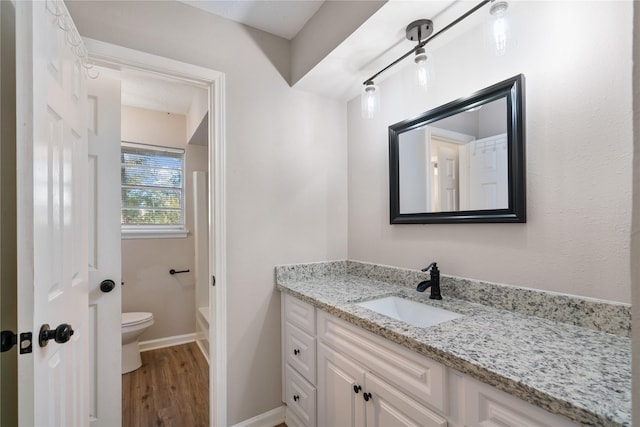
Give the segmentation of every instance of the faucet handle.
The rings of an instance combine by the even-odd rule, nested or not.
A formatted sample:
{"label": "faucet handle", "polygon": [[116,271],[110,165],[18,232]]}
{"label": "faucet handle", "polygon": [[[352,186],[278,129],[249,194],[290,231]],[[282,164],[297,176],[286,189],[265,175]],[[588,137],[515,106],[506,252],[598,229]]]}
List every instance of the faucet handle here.
{"label": "faucet handle", "polygon": [[437,262],[432,262],[430,265],[425,268],[424,268],[420,271],[425,272],[426,272],[430,270],[433,266],[433,269],[437,271],[438,270],[437,266]]}

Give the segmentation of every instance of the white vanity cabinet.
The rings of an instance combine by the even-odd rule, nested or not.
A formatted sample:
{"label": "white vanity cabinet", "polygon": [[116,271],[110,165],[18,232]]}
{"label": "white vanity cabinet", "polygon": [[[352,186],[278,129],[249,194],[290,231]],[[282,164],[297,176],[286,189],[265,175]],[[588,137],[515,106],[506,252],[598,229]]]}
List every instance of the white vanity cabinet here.
{"label": "white vanity cabinet", "polygon": [[317,311],[318,367],[318,425],[323,427],[340,426],[409,426],[442,427],[447,426],[446,419],[440,414],[445,410],[446,374],[445,367],[322,311]]}
{"label": "white vanity cabinet", "polygon": [[447,427],[446,420],[358,364],[322,343],[318,343],[318,426],[329,427],[337,426],[346,427],[375,427],[400,426]]}
{"label": "white vanity cabinet", "polygon": [[375,427],[401,426],[451,427],[577,427],[573,423],[463,374],[320,310],[287,294],[283,294],[283,343],[284,401],[287,405],[286,423],[290,427]]}

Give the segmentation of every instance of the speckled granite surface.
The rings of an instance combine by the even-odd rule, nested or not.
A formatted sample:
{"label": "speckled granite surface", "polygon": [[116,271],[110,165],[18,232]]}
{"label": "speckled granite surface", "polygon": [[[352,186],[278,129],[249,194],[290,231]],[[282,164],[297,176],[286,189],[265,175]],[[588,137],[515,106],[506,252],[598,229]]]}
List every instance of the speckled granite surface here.
{"label": "speckled granite surface", "polygon": [[[605,426],[631,426],[631,341],[628,337],[577,326],[553,318],[547,319],[540,317],[540,313],[556,313],[553,308],[526,308],[538,314],[534,316],[454,298],[447,291],[454,289],[458,293],[465,293],[464,283],[454,283],[459,289],[443,284],[443,301],[434,301],[414,290],[416,283],[428,276],[418,271],[398,269],[351,261],[276,267],[277,288],[351,323],[368,330],[556,414],[561,415],[580,425]],[[466,316],[433,327],[419,328],[360,307],[354,303],[388,295],[396,295],[460,313]],[[508,307],[522,304],[518,293],[522,288],[514,288],[514,296],[504,289],[497,289],[507,294],[492,297],[506,299],[501,303]],[[539,298],[531,297],[531,305],[540,304]]]}
{"label": "speckled granite surface", "polygon": [[[454,277],[441,274],[441,286],[442,294],[454,298],[515,312],[624,336],[631,337],[631,305],[592,299],[482,281]],[[277,281],[295,281],[307,278],[348,274],[381,281],[415,289],[416,284],[423,280],[429,279],[429,274],[420,271],[380,265],[349,260],[280,266],[276,269]]]}

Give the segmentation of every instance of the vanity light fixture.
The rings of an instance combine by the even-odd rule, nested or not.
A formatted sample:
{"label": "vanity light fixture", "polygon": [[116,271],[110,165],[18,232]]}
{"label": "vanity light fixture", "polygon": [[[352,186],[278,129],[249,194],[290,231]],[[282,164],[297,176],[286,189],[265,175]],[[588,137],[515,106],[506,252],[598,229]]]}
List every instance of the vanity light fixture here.
{"label": "vanity light fixture", "polygon": [[428,83],[428,72],[426,63],[427,57],[424,47],[423,47],[416,50],[414,61],[416,64],[416,79],[418,86],[426,90]]}
{"label": "vanity light fixture", "polygon": [[416,65],[415,75],[418,86],[426,90],[428,77],[426,61],[427,57],[424,45],[421,45],[422,41],[428,38],[433,32],[433,21],[426,19],[421,19],[411,22],[406,28],[406,38],[411,41],[417,41],[418,43],[415,49],[415,54],[414,61]]}
{"label": "vanity light fixture", "polygon": [[[506,25],[504,14],[508,5],[506,1],[483,0],[439,31],[433,34],[433,21],[426,19],[420,19],[409,24],[406,29],[406,38],[412,41],[418,41],[417,45],[412,49],[379,71],[363,82],[364,87],[361,96],[362,118],[373,118],[379,107],[380,89],[373,83],[377,77],[409,56],[415,54],[414,61],[417,65],[416,75],[419,85],[423,87],[427,86],[428,75],[426,67],[427,54],[424,48],[426,44],[453,27],[484,6],[489,3],[496,2],[490,9],[490,13],[496,17],[494,24],[494,33],[500,36],[494,36],[496,40],[500,39],[503,53],[506,46]],[[505,31],[496,33],[496,29]]]}
{"label": "vanity light fixture", "polygon": [[370,81],[365,83],[361,96],[361,113],[362,117],[368,119],[372,119],[380,109],[380,92],[378,87],[372,82],[374,81]]}
{"label": "vanity light fixture", "polygon": [[507,36],[508,27],[505,15],[509,4],[505,1],[497,1],[490,7],[490,14],[494,17],[493,26],[493,34],[495,45],[495,52],[497,56],[501,56],[505,54],[506,50]]}

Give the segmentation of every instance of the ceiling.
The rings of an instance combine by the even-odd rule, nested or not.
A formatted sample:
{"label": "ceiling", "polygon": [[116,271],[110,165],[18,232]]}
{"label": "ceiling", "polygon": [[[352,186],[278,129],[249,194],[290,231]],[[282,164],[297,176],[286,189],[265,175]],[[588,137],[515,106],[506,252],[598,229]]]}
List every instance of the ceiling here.
{"label": "ceiling", "polygon": [[121,80],[121,103],[124,105],[169,113],[186,115],[193,100],[198,92],[206,93],[207,89],[189,84],[183,81],[147,72],[130,69],[115,70],[103,67],[94,67],[101,75]]}
{"label": "ceiling", "polygon": [[[389,0],[357,29],[330,52],[302,78],[295,84],[295,88],[346,101],[358,95],[365,80],[415,46],[405,38],[405,27],[414,20],[424,18],[433,19],[436,32],[473,6],[475,2],[460,0]],[[215,14],[288,38],[294,37],[325,0],[235,0],[198,1],[183,2]],[[105,69],[101,72],[117,73],[122,82],[122,103],[126,105],[185,115],[196,92],[204,89],[158,76],[153,77],[133,70],[114,71]],[[468,19],[463,25],[459,25],[427,46],[427,51],[435,49],[476,25],[483,19],[481,11]],[[378,83],[413,61],[407,59],[375,80]]]}
{"label": "ceiling", "polygon": [[[434,24],[434,34],[476,5],[477,1],[457,0],[390,0],[334,49],[306,75],[295,84],[296,88],[332,98],[348,101],[360,93],[363,82],[416,46],[406,38],[405,29],[408,24],[418,19],[431,19]],[[432,52],[469,30],[480,24],[488,14],[488,9],[479,11],[426,46],[428,56],[432,58]],[[379,83],[404,67],[411,66],[414,62],[409,57],[374,80]]]}
{"label": "ceiling", "polygon": [[307,22],[316,12],[324,2],[324,0],[306,0],[302,1],[288,0],[178,0],[181,2],[208,12],[270,33],[290,40],[294,38]]}
{"label": "ceiling", "polygon": [[[294,84],[295,88],[346,101],[358,95],[364,81],[415,46],[405,38],[405,28],[412,21],[424,18],[434,20],[435,33],[475,5],[478,1],[462,0],[388,0],[383,6],[329,53],[302,78]],[[223,17],[290,39],[294,37],[323,4],[325,0],[178,0],[184,3]],[[475,24],[467,21],[479,21],[484,13],[480,11],[427,46],[427,52],[432,51],[455,37]],[[399,65],[385,73],[375,81],[379,82],[413,61],[405,60]],[[331,29],[331,22],[326,22],[327,29]],[[358,2],[354,1],[352,7],[357,7]]]}

